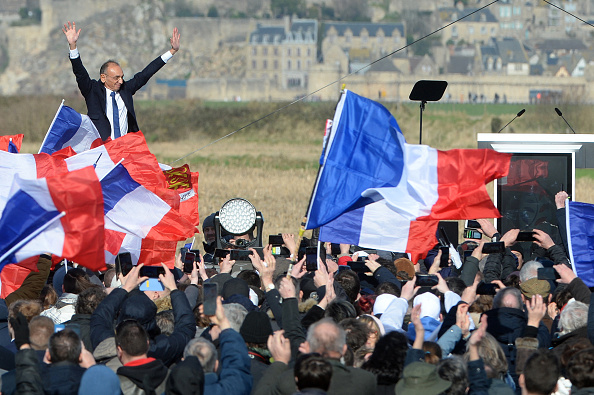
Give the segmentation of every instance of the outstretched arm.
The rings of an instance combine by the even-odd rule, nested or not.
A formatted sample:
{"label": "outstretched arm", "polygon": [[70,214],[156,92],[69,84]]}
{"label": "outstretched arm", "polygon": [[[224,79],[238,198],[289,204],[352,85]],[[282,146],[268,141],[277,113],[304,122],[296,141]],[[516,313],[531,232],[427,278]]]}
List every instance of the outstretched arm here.
{"label": "outstretched arm", "polygon": [[[81,29],[76,30],[75,22],[68,21],[64,26],[62,30],[66,37],[69,44],[70,50],[73,50],[77,48],[77,42]],[[178,37],[178,50],[179,48],[179,35]],[[172,39],[172,47],[173,45],[173,37]]]}

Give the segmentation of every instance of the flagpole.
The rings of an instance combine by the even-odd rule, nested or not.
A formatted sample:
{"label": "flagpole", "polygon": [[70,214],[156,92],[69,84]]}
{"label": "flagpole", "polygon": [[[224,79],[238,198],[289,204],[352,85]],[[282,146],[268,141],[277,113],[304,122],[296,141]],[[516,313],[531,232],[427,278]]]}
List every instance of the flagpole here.
{"label": "flagpole", "polygon": [[41,149],[43,148],[50,131],[52,128],[57,118],[59,113],[63,106],[65,101],[66,100],[62,99],[61,103],[51,124],[47,131],[38,153],[41,153]]}
{"label": "flagpole", "polygon": [[[303,238],[303,236],[306,230],[305,227],[307,222],[307,218],[316,187],[317,183],[323,165],[320,164],[317,171],[316,180],[313,187],[305,214],[301,223],[295,248],[295,251],[292,251],[294,260],[297,261],[298,259],[298,255],[299,247]],[[333,128],[331,127],[326,138],[326,143],[323,149],[322,158],[325,154],[329,144]],[[342,97],[345,93],[345,85],[343,83],[340,96],[336,106],[337,108]],[[318,250],[318,257],[319,255],[319,248]],[[336,113],[336,107],[335,110]]]}
{"label": "flagpole", "polygon": [[11,255],[22,248],[26,244],[46,229],[55,222],[66,215],[66,211],[63,211],[43,225],[38,228],[14,246],[8,251],[0,258],[0,262],[2,262],[6,259]]}

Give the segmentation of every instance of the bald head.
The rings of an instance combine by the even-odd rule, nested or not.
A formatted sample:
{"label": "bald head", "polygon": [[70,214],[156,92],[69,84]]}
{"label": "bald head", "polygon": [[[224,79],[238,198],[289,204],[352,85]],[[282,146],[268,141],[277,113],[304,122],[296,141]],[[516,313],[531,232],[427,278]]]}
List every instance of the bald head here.
{"label": "bald head", "polygon": [[311,325],[308,331],[307,340],[310,346],[310,351],[318,353],[325,357],[333,358],[337,359],[341,357],[345,351],[346,345],[346,335],[343,329],[338,326],[331,318],[325,318]]}

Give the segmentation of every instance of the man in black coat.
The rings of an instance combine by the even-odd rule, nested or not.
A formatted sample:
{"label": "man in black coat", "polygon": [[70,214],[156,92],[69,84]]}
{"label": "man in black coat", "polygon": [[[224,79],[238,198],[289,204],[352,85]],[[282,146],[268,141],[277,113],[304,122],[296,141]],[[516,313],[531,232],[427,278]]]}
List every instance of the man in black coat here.
{"label": "man in black coat", "polygon": [[100,81],[91,79],[81,60],[77,46],[77,42],[81,29],[76,30],[76,24],[68,22],[62,29],[67,39],[70,49],[70,59],[79,89],[86,102],[88,115],[98,130],[103,141],[109,137],[113,139],[122,136],[129,132],[138,132],[139,128],[136,118],[133,102],[133,95],[148,82],[151,77],[179,50],[180,42],[180,35],[177,28],[173,28],[173,33],[170,39],[171,49],[153,61],[130,80],[124,82],[124,73],[119,64],[113,60],[109,60],[100,67]]}

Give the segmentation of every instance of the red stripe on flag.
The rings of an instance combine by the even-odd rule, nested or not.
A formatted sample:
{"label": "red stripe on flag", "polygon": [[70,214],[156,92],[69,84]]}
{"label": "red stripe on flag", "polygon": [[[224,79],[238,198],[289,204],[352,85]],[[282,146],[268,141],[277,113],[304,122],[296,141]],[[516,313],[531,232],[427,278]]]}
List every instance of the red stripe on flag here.
{"label": "red stripe on flag", "polygon": [[68,173],[68,169],[65,161],[60,157],[54,157],[44,153],[38,154],[33,154],[36,164],[37,174],[37,178],[52,177],[67,173]]}
{"label": "red stripe on flag", "polygon": [[430,215],[418,218],[418,220],[436,219],[441,220],[488,218],[500,217],[500,213],[494,205],[486,189],[486,184],[498,178],[508,175],[511,154],[501,153],[488,149],[455,149],[447,151],[438,151],[438,199],[433,207]]}
{"label": "red stripe on flag", "polygon": [[[21,266],[16,264],[7,264],[2,270],[0,274],[0,278],[2,285],[0,296],[0,298],[4,299],[11,293],[19,288],[22,284],[24,280],[31,271],[30,269]],[[35,256],[27,259],[26,261],[33,260],[34,258],[35,266],[38,260],[39,260],[39,256]]]}
{"label": "red stripe on flag", "polygon": [[104,223],[103,198],[101,186],[93,167],[89,166],[66,174],[56,178],[48,178],[47,183],[50,194],[57,209],[68,213],[61,220],[65,235],[62,257],[70,259],[79,264],[93,270],[98,270],[105,267],[104,243]]}
{"label": "red stripe on flag", "polygon": [[10,142],[11,138],[13,143],[14,143],[20,153],[24,134],[15,134],[17,135],[12,135],[0,136],[0,150],[7,151],[8,151],[9,140]]}
{"label": "red stripe on flag", "polygon": [[416,264],[419,260],[426,257],[427,252],[437,244],[436,232],[439,221],[435,220],[430,220],[426,221],[411,221],[409,229],[408,244],[407,242],[406,252],[411,254],[411,261]]}
{"label": "red stripe on flag", "polygon": [[175,259],[175,253],[177,246],[177,241],[154,240],[150,239],[142,239],[142,247],[138,263],[143,263],[146,265],[158,265],[161,263],[165,263],[170,269],[174,269]]}

